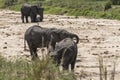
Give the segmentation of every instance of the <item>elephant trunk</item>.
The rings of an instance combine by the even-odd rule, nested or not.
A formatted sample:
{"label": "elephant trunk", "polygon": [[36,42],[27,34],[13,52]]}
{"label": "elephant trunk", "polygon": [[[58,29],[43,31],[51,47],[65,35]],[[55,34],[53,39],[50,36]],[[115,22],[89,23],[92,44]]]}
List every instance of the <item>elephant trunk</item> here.
{"label": "elephant trunk", "polygon": [[43,19],[43,14],[44,8],[38,8],[38,13],[40,16],[40,21],[44,20]]}
{"label": "elephant trunk", "polygon": [[76,34],[72,34],[72,38],[76,38],[76,44],[80,43],[79,42],[79,38]]}
{"label": "elephant trunk", "polygon": [[53,52],[51,52],[49,53],[50,57],[54,58],[57,54],[54,50]]}

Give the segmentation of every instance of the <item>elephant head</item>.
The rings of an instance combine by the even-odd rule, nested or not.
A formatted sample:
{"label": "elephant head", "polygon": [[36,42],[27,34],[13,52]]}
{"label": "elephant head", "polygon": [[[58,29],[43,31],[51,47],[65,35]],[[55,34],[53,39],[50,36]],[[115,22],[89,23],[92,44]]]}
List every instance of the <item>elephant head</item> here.
{"label": "elephant head", "polygon": [[38,6],[34,5],[31,6],[31,11],[32,13],[37,15],[38,13]]}
{"label": "elephant head", "polygon": [[39,7],[35,5],[32,5],[31,7],[31,11],[30,15],[31,19],[31,22],[36,22],[37,14],[39,14]]}
{"label": "elephant head", "polygon": [[75,40],[76,40],[77,45],[79,42],[79,38],[76,34],[72,33],[69,32],[65,30],[60,29],[58,30],[54,30],[52,33],[52,39],[54,42],[58,42],[66,38],[71,38]]}
{"label": "elephant head", "polygon": [[31,10],[33,14],[37,15],[37,14],[41,17],[38,17],[39,19],[36,18],[36,21],[43,21],[43,14],[44,8],[37,6],[31,6]]}
{"label": "elephant head", "polygon": [[54,50],[55,48],[56,43],[61,41],[62,40],[66,38],[73,38],[71,39],[76,40],[75,43],[78,44],[79,40],[79,38],[76,34],[68,32],[68,31],[61,29],[53,29],[51,33],[51,39],[49,45],[48,49],[49,47],[48,52],[48,53]]}

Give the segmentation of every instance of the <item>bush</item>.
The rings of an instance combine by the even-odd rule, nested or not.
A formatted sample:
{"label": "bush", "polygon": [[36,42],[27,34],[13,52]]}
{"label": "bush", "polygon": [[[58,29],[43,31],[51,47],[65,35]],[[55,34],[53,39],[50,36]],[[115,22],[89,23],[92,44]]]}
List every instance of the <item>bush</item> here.
{"label": "bush", "polygon": [[120,0],[109,0],[111,1],[113,5],[120,5]]}
{"label": "bush", "polygon": [[4,4],[5,6],[6,7],[11,6],[16,4],[18,0],[5,0]]}
{"label": "bush", "polygon": [[112,6],[111,2],[109,0],[105,5],[104,11],[110,9]]}

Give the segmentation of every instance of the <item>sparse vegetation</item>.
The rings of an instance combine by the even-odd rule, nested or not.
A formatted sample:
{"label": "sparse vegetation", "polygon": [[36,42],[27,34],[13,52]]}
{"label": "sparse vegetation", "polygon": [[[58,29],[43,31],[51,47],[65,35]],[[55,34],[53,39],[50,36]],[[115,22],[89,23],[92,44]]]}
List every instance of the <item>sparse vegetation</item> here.
{"label": "sparse vegetation", "polygon": [[[106,64],[102,62],[105,62],[103,61],[103,57],[101,55],[97,56],[99,57],[99,67],[100,75],[100,79],[98,80],[107,80],[108,76],[108,72],[107,68],[108,68]],[[111,76],[110,80],[115,80],[115,73],[116,65],[114,61],[113,64],[113,70],[111,72]]]}
{"label": "sparse vegetation", "polygon": [[120,5],[120,0],[109,0],[113,3],[112,4],[116,5]]}
{"label": "sparse vegetation", "polygon": [[1,55],[0,58],[0,80],[76,80],[75,75],[73,73],[65,72],[60,72],[60,70],[52,63],[52,59],[51,59],[46,55],[45,54],[44,58],[40,59],[42,60],[31,61],[31,62],[23,60],[24,59],[20,60],[17,60],[13,62],[14,61],[8,61],[4,58]]}
{"label": "sparse vegetation", "polygon": [[24,3],[26,2],[32,4],[36,4],[44,6],[45,10],[45,13],[53,14],[57,14],[61,15],[65,14],[67,15],[82,16],[97,18],[101,18],[114,19],[119,19],[120,21],[120,16],[119,18],[120,14],[119,13],[120,9],[117,9],[120,7],[115,7],[114,5],[118,5],[119,6],[120,2],[119,0],[73,0],[75,1],[71,0],[63,0],[65,1],[61,0],[34,0],[36,1],[32,0],[7,0],[3,1],[5,0],[0,0],[1,3],[0,6],[6,8],[4,7],[8,8],[9,7],[11,9],[16,10],[20,10],[20,6]]}

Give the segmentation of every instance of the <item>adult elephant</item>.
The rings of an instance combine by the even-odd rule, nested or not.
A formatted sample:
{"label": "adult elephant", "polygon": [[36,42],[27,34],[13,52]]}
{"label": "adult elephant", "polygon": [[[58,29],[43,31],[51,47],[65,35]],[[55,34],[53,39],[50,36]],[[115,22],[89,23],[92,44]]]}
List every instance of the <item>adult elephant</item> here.
{"label": "adult elephant", "polygon": [[40,21],[44,20],[43,19],[43,13],[44,9],[39,7],[35,5],[25,4],[23,4],[21,8],[21,17],[23,24],[24,22],[24,16],[26,19],[27,24],[29,22],[28,19],[29,15],[31,19],[31,22],[37,22],[36,18],[38,13],[39,16],[40,14]]}
{"label": "adult elephant", "polygon": [[[49,50],[48,50],[49,52],[54,50],[55,48],[56,41],[57,42],[58,42],[64,39],[65,38],[69,37],[70,38],[74,38],[76,39],[76,43],[80,42],[79,41],[79,37],[75,34],[74,34],[62,29],[50,28],[44,28],[37,25],[33,25],[35,26],[32,26],[26,30],[24,38],[25,38],[25,41],[27,41],[31,55],[33,60],[37,57],[38,57],[37,52],[37,48],[47,47]],[[24,49],[26,49],[26,45],[24,41]]]}

